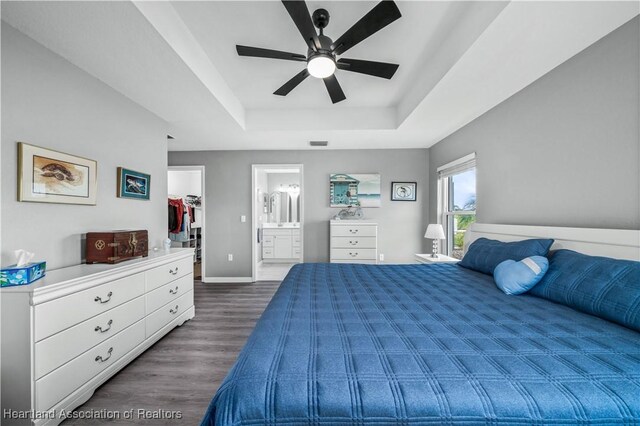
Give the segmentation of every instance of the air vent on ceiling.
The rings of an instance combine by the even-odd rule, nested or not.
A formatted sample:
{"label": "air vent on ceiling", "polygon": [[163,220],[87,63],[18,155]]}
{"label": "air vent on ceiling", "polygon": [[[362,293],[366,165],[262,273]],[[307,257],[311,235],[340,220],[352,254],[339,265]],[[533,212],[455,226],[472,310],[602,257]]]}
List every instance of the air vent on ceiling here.
{"label": "air vent on ceiling", "polygon": [[310,141],[310,145],[313,146],[315,146],[324,147],[328,145],[328,141]]}

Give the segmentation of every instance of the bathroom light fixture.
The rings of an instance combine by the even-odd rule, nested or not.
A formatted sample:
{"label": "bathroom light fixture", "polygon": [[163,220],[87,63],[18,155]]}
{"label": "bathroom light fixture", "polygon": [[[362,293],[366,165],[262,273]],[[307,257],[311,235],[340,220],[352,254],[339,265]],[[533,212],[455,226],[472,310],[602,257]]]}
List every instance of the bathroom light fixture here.
{"label": "bathroom light fixture", "polygon": [[335,73],[336,67],[335,59],[329,54],[320,53],[312,57],[308,60],[307,69],[310,75],[317,78],[325,78],[329,77]]}
{"label": "bathroom light fixture", "polygon": [[297,184],[290,184],[288,187],[287,192],[288,192],[293,195],[298,195],[300,192],[300,186]]}

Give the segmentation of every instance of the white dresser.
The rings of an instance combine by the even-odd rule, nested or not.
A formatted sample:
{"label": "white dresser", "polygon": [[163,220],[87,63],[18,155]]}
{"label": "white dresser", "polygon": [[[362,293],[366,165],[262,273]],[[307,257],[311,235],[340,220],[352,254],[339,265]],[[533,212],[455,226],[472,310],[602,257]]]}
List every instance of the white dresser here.
{"label": "white dresser", "polygon": [[299,261],[301,254],[301,238],[300,229],[286,228],[263,228],[262,254],[263,262],[267,263]]}
{"label": "white dresser", "polygon": [[[3,425],[56,425],[62,421],[61,410],[69,411],[89,400],[95,389],[171,330],[194,317],[193,288],[193,249],[173,249],[168,252],[162,251],[117,265],[80,265],[47,272],[46,277],[28,286],[6,287],[1,290],[1,409]],[[39,419],[17,419],[18,413],[34,409]],[[13,414],[8,416],[6,410],[12,410]]]}
{"label": "white dresser", "polygon": [[354,220],[332,220],[330,223],[330,263],[365,263],[376,264],[378,257],[377,242],[378,224],[373,222]]}

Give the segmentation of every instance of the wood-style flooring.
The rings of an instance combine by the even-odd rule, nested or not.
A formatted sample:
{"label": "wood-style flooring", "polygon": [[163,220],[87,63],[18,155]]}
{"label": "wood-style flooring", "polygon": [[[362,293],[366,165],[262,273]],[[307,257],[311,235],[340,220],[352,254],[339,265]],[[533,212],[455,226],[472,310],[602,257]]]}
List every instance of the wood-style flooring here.
{"label": "wood-style flooring", "polygon": [[88,402],[77,409],[77,411],[98,410],[123,411],[142,409],[152,411],[161,410],[182,412],[182,420],[139,419],[135,414],[132,420],[105,420],[67,419],[62,426],[116,424],[172,425],[198,425],[211,399],[232,365],[261,314],[279,286],[280,282],[260,282],[252,284],[205,284],[195,281],[195,302],[196,316],[181,327],[176,328],[99,388]]}

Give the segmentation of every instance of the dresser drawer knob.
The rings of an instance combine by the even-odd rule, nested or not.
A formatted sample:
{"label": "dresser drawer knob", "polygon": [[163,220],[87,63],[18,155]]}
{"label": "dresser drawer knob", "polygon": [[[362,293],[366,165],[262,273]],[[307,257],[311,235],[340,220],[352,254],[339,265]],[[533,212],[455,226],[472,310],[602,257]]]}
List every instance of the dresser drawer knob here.
{"label": "dresser drawer knob", "polygon": [[94,301],[98,302],[102,304],[106,303],[110,301],[113,294],[114,293],[110,291],[107,295],[107,299],[105,300],[101,300],[103,299],[99,296],[96,296],[94,300]]}
{"label": "dresser drawer knob", "polygon": [[100,355],[96,356],[95,361],[98,362],[106,362],[112,356],[113,348],[112,346],[108,351],[107,350],[108,355],[105,359],[101,356]]}
{"label": "dresser drawer knob", "polygon": [[353,234],[355,234],[360,230],[356,229],[355,230],[353,229],[349,229],[349,232]]}
{"label": "dresser drawer knob", "polygon": [[170,309],[170,313],[175,315],[178,311],[179,307],[177,304],[175,307],[176,308]]}
{"label": "dresser drawer knob", "polygon": [[95,329],[96,333],[97,332],[103,333],[109,331],[112,325],[113,321],[114,320],[110,319],[107,324],[108,327],[104,329],[100,326],[96,326]]}
{"label": "dresser drawer knob", "polygon": [[179,287],[177,286],[176,285],[175,289],[169,289],[170,294],[174,294],[174,295],[178,293],[178,291]]}
{"label": "dresser drawer knob", "polygon": [[178,267],[174,268],[176,269],[170,269],[169,272],[170,274],[175,275],[178,273]]}
{"label": "dresser drawer knob", "polygon": [[354,253],[350,252],[349,254],[351,255],[349,256],[356,257],[358,256],[358,253],[356,252]]}
{"label": "dresser drawer knob", "polygon": [[356,241],[350,241],[348,242],[352,245],[357,245],[358,243],[357,239]]}

